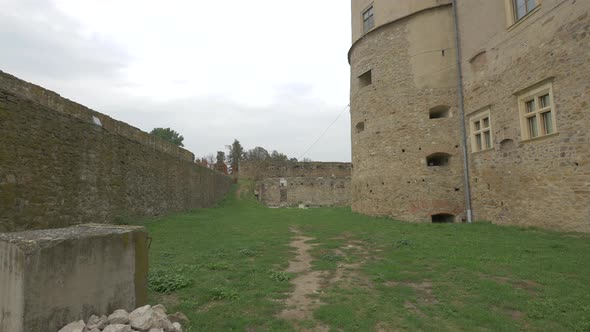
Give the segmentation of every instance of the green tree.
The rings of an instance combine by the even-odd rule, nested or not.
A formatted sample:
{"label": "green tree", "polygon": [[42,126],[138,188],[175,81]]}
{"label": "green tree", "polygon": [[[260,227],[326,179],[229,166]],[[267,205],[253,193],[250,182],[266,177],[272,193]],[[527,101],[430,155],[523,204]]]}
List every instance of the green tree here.
{"label": "green tree", "polygon": [[274,161],[288,161],[289,159],[287,155],[279,152],[275,150],[273,150],[270,155],[270,159]]}
{"label": "green tree", "polygon": [[245,159],[247,160],[254,161],[258,161],[270,159],[270,155],[268,151],[265,149],[261,147],[256,147],[253,149],[248,150],[245,154]]}
{"label": "green tree", "polygon": [[225,152],[221,151],[219,151],[217,152],[216,163],[220,165],[225,163]]}
{"label": "green tree", "polygon": [[179,146],[184,147],[183,143],[184,137],[174,130],[170,128],[155,128],[149,133],[151,134],[159,137],[164,140],[172,143]]}
{"label": "green tree", "polygon": [[227,147],[229,151],[227,158],[228,163],[234,168],[237,165],[239,165],[239,162],[244,159],[245,154],[245,150],[237,139],[236,138],[232,144],[232,145],[227,146]]}

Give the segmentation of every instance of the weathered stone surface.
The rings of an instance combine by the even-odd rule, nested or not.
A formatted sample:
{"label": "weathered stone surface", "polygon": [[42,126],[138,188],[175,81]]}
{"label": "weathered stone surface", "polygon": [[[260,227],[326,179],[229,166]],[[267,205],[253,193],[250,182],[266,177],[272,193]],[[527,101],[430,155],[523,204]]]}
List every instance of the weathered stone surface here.
{"label": "weathered stone surface", "polygon": [[108,316],[108,320],[109,324],[125,324],[129,323],[130,319],[130,315],[127,311],[122,309],[117,309],[119,310],[115,310],[112,314]]}
{"label": "weathered stone surface", "polygon": [[166,313],[159,309],[154,311],[155,318],[152,327],[165,329],[164,330],[167,332],[174,332],[174,327],[172,323],[168,318],[166,314]]}
{"label": "weathered stone surface", "polygon": [[113,324],[106,326],[104,330],[101,332],[132,332],[132,330],[131,326],[123,324]]}
{"label": "weathered stone surface", "polygon": [[181,324],[177,322],[175,322],[174,324],[173,322],[174,329],[175,327],[175,332],[183,332],[183,330]]}
{"label": "weathered stone surface", "polygon": [[148,330],[152,327],[156,327],[154,325],[156,317],[155,312],[152,310],[150,305],[147,305],[136,309],[129,315],[130,323],[131,327],[138,330],[144,331]]}
{"label": "weathered stone surface", "polygon": [[103,225],[90,224],[62,229],[52,229],[0,234],[0,253],[7,253],[0,256],[0,311],[3,317],[0,321],[0,331],[21,332],[34,332],[57,331],[67,324],[91,313],[104,313],[116,308],[132,309],[139,305],[144,304],[147,298],[147,272],[148,268],[147,245],[147,234],[144,227]]}
{"label": "weathered stone surface", "polygon": [[[575,1],[563,7],[558,0],[547,0],[513,27],[507,28],[506,17],[511,17],[509,1],[458,1],[460,40],[464,54],[461,60],[464,76],[465,110],[468,135],[472,135],[470,119],[489,109],[493,147],[488,150],[474,152],[470,136],[467,144],[475,220],[488,220],[498,224],[545,227],[569,231],[590,232],[590,191],[588,187],[590,176],[590,120],[587,115],[590,103],[588,40],[590,33],[590,1]],[[458,222],[465,217],[463,162],[461,147],[461,119],[458,115],[458,102],[453,13],[449,1],[427,1],[433,6],[425,8],[395,4],[388,0],[374,0],[378,27],[361,37],[355,30],[354,44],[350,50],[351,80],[352,156],[354,167],[352,182],[352,210],[366,214],[390,216],[397,219],[419,222],[430,222],[433,215],[442,214],[453,215]],[[543,82],[552,82],[556,134],[526,141],[526,126],[522,124],[517,96],[519,92]],[[449,165],[428,167],[426,160],[432,153],[444,153],[450,156]],[[430,111],[448,107],[448,117],[430,117]],[[353,0],[353,10],[363,10],[371,1]],[[353,14],[353,26],[362,27],[361,12]],[[371,70],[372,80],[368,83],[359,77]]]}
{"label": "weathered stone surface", "polygon": [[[389,216],[397,219],[418,222],[430,222],[432,215],[444,213],[454,215],[459,222],[463,216],[464,204],[462,162],[460,143],[455,70],[444,70],[454,64],[453,39],[446,36],[453,33],[452,8],[448,6],[437,6],[380,28],[378,33],[370,33],[355,43],[350,52],[351,76],[352,161],[354,166],[351,187],[352,207],[354,211],[377,216]],[[427,157],[437,153],[447,154],[451,157],[447,166],[428,166]],[[450,117],[430,119],[430,110],[437,107],[448,107]],[[414,52],[419,54],[419,49],[446,49],[445,56],[440,52],[428,53],[421,57],[411,57]],[[365,86],[358,77],[370,70],[372,74],[372,83]],[[418,34],[427,27],[434,27],[426,34]]]}
{"label": "weathered stone surface", "polygon": [[[458,13],[470,19],[459,19],[462,36],[461,41],[465,58],[471,60],[464,63],[465,103],[467,121],[485,107],[490,106],[494,149],[470,154],[470,169],[475,218],[503,225],[534,226],[569,231],[590,232],[590,116],[590,83],[590,63],[588,37],[590,33],[590,1],[572,2],[555,10],[558,0],[546,0],[539,6],[538,11],[523,20],[516,29],[507,30],[504,20],[485,13],[503,13],[506,9],[501,1],[478,1],[477,5],[458,0]],[[552,82],[556,134],[527,141],[520,120],[517,96],[520,91],[548,81]],[[486,32],[484,41],[476,31]],[[469,140],[469,152],[474,151]]]}
{"label": "weathered stone surface", "polygon": [[[3,140],[0,146],[0,156],[10,156],[0,159],[0,223],[0,232],[65,227],[90,221],[97,223],[111,223],[135,216],[155,215],[211,206],[223,199],[231,185],[231,178],[206,168],[195,165],[193,153],[133,127],[63,98],[57,94],[4,73],[0,71],[0,131]],[[101,125],[97,125],[93,117],[100,120]]]}
{"label": "weathered stone surface", "polygon": [[98,328],[94,328],[92,329],[86,331],[88,332],[100,332],[102,331]]}
{"label": "weathered stone surface", "polygon": [[79,321],[70,323],[58,331],[59,332],[83,332],[86,325],[83,320],[81,320]]}
{"label": "weathered stone surface", "polygon": [[159,328],[152,328],[147,332],[165,332],[163,329]]}
{"label": "weathered stone surface", "polygon": [[276,207],[297,206],[301,204],[309,206],[350,206],[350,179],[352,167],[351,163],[313,162],[303,162],[245,161],[241,165],[239,177],[256,180],[256,194],[261,202],[267,206]]}
{"label": "weathered stone surface", "polygon": [[301,205],[309,207],[332,206],[350,206],[350,185],[351,181],[350,177],[294,177],[292,178],[269,178],[261,180],[256,183],[256,190],[260,201],[267,206],[274,207],[280,207],[297,206]]}
{"label": "weathered stone surface", "polygon": [[[86,325],[86,329],[89,330],[96,329],[94,328],[101,330],[105,328],[109,323],[107,316],[102,315],[104,316],[99,317],[95,315],[92,315],[89,319]],[[110,324],[114,324],[116,323],[112,323]]]}
{"label": "weathered stone surface", "polygon": [[179,323],[183,326],[187,326],[189,324],[189,320],[187,316],[181,312],[176,312],[176,313],[168,315],[168,318],[170,322],[175,323],[175,322]]}
{"label": "weathered stone surface", "polygon": [[240,165],[239,174],[240,178],[250,179],[258,181],[267,178],[294,177],[350,177],[352,167],[351,163],[327,162],[293,162],[287,161],[283,162],[275,161],[242,161]]}
{"label": "weathered stone surface", "polygon": [[158,304],[154,306],[151,308],[155,311],[159,311],[165,314],[166,314],[166,310],[167,311],[165,306],[161,304]]}

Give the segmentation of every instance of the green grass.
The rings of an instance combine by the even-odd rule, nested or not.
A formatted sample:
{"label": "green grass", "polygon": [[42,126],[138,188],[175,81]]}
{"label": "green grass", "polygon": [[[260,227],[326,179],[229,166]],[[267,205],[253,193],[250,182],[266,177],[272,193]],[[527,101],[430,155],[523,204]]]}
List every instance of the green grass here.
{"label": "green grass", "polygon": [[[410,330],[479,330],[502,331],[534,330],[555,331],[590,331],[590,236],[521,228],[496,226],[488,223],[462,224],[413,224],[359,215],[345,208],[300,209],[268,209],[257,204],[244,190],[239,200],[233,193],[218,207],[143,222],[153,239],[150,251],[150,269],[158,285],[150,290],[150,303],[163,303],[171,310],[184,312],[191,321],[190,331],[291,331],[321,323],[335,331]],[[316,245],[312,251],[314,268],[332,273],[344,264],[357,264],[359,271],[345,274],[349,279],[325,283],[319,296],[324,304],[313,312],[314,321],[301,322],[297,325],[276,317],[284,307],[282,301],[293,288],[291,282],[295,276],[284,272],[295,253],[289,246],[292,236],[289,227],[296,227],[303,235],[315,238]]]}

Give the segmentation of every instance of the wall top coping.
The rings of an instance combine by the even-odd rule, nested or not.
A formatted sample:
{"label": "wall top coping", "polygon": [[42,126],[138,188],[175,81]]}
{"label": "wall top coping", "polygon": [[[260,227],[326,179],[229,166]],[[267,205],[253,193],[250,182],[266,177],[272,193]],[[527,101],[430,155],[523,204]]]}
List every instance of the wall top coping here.
{"label": "wall top coping", "polygon": [[183,148],[152,135],[124,122],[114,119],[109,116],[91,109],[85,106],[63,97],[57,93],[18,78],[0,70],[0,90],[34,102],[55,111],[78,119],[84,122],[99,126],[108,131],[144,145],[152,147],[157,150],[187,161],[194,162],[194,157],[193,153]]}
{"label": "wall top coping", "polygon": [[36,252],[68,240],[83,239],[88,238],[137,232],[147,232],[143,226],[137,226],[98,224],[83,224],[65,228],[36,230],[8,233],[0,233],[0,242],[8,243],[17,247],[26,254]]}

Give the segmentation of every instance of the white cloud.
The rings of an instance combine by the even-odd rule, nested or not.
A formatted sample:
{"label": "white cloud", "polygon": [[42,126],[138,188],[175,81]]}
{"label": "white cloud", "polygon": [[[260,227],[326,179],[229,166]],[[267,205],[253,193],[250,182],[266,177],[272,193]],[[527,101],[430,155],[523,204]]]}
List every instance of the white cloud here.
{"label": "white cloud", "polygon": [[[172,127],[184,135],[187,148],[199,155],[222,149],[236,138],[246,147],[262,146],[298,157],[336,117],[348,102],[349,76],[346,55],[350,43],[349,2],[340,0],[283,0],[229,0],[222,3],[202,0],[151,1],[143,0],[57,0],[53,2],[29,0],[0,0],[2,7],[11,9],[0,14],[0,37],[12,46],[10,53],[0,55],[1,69],[44,86],[106,114],[146,130],[156,127]],[[349,117],[346,113],[309,154],[317,160],[350,160],[350,136]],[[42,53],[34,55],[35,49],[43,49]]]}

